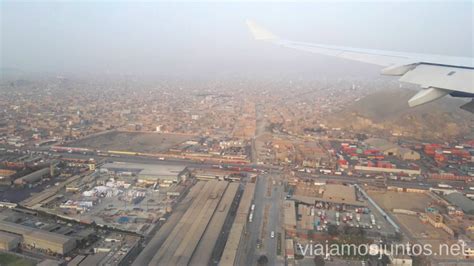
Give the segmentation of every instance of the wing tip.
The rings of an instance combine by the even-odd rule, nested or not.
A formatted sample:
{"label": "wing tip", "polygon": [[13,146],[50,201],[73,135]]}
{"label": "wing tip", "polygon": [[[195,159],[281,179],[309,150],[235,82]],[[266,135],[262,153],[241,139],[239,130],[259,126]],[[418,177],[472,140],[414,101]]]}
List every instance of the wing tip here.
{"label": "wing tip", "polygon": [[264,28],[260,26],[252,20],[251,19],[247,19],[246,22],[247,26],[255,39],[258,40],[275,40],[279,38],[271,32]]}

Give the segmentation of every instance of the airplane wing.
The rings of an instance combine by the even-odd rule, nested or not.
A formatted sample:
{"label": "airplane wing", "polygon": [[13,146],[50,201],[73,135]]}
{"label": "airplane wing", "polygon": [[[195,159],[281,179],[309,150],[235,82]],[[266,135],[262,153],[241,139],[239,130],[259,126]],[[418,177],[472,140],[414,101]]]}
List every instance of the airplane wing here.
{"label": "airplane wing", "polygon": [[[292,41],[281,39],[267,30],[253,22],[248,20],[247,24],[252,34],[256,40],[267,41],[281,46],[309,52],[331,56],[373,64],[384,67],[381,72],[384,75],[401,76],[399,81],[420,85],[422,90],[410,99],[408,103],[410,107],[416,106],[433,101],[449,94],[455,97],[461,97],[474,98],[474,62],[474,58],[408,53],[386,51],[327,45]],[[462,108],[474,113],[474,99],[470,103],[463,105]]]}

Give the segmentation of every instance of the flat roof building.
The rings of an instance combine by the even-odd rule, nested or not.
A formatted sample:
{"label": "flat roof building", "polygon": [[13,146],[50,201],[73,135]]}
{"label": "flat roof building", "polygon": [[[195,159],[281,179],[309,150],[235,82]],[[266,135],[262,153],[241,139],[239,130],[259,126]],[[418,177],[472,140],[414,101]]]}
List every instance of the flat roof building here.
{"label": "flat roof building", "polygon": [[448,201],[452,204],[460,208],[466,213],[470,214],[474,214],[474,201],[468,198],[461,193],[457,192],[453,192],[445,196]]}
{"label": "flat roof building", "polygon": [[71,237],[43,230],[9,222],[4,221],[0,221],[0,231],[2,231],[22,236],[22,243],[33,248],[37,249],[44,250],[63,255],[74,249],[76,245],[75,239]]}
{"label": "flat roof building", "polygon": [[50,168],[49,167],[41,169],[29,174],[15,180],[14,179],[14,184],[17,185],[21,185],[33,183],[38,181],[42,179],[42,178],[50,173]]}
{"label": "flat roof building", "polygon": [[296,227],[297,223],[296,218],[296,209],[295,202],[290,200],[285,200],[284,203],[283,207],[284,223],[284,228],[287,234],[291,236],[297,235],[296,234]]}
{"label": "flat roof building", "polygon": [[101,171],[111,173],[127,175],[134,175],[138,177],[139,181],[147,182],[151,182],[153,183],[158,181],[167,182],[179,182],[188,176],[187,170],[186,166],[182,165],[174,165],[152,164],[129,163],[127,162],[114,162],[105,164],[101,167]]}
{"label": "flat roof building", "polygon": [[380,151],[385,155],[390,156],[396,156],[402,159],[403,160],[419,160],[421,155],[417,152],[407,148],[401,147],[398,145],[390,142],[384,139],[376,138],[369,138],[364,141],[365,144],[376,149]]}
{"label": "flat roof building", "polygon": [[239,261],[238,251],[246,229],[247,220],[249,216],[249,212],[254,196],[256,187],[255,183],[247,183],[241,198],[238,208],[236,212],[235,218],[229,233],[221,259],[219,264],[223,266],[240,265]]}
{"label": "flat roof building", "polygon": [[21,241],[21,237],[17,235],[5,232],[0,231],[0,250],[4,250],[9,251],[14,249],[18,246]]}

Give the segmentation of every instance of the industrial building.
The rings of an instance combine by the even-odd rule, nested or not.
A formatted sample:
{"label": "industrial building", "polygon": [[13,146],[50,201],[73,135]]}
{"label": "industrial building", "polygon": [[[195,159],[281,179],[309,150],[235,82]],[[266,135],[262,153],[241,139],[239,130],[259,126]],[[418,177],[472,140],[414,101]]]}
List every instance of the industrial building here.
{"label": "industrial building", "polygon": [[1,231],[21,236],[21,243],[26,246],[37,249],[59,254],[63,255],[69,252],[75,248],[76,244],[76,240],[71,237],[43,230],[22,225],[14,223],[4,221],[0,221],[0,231]]}
{"label": "industrial building", "polygon": [[21,241],[21,237],[17,235],[5,232],[0,231],[0,250],[10,251],[18,247],[18,246]]}
{"label": "industrial building", "polygon": [[376,138],[370,138],[366,140],[365,139],[364,143],[369,146],[378,150],[387,156],[394,156],[398,157],[403,160],[419,160],[421,155],[417,152],[407,148],[401,147],[398,145],[387,141],[387,140]]}
{"label": "industrial building", "polygon": [[50,168],[48,167],[41,169],[29,174],[15,180],[14,179],[14,184],[17,185],[21,185],[30,184],[36,182],[40,180],[44,177],[50,174]]}
{"label": "industrial building", "polygon": [[284,225],[283,226],[285,231],[287,235],[292,237],[296,235],[296,228],[297,224],[296,217],[296,210],[295,201],[286,200],[284,203],[283,208]]}
{"label": "industrial building", "polygon": [[254,196],[256,184],[254,183],[247,183],[244,191],[241,198],[241,201],[237,210],[233,225],[232,226],[220,261],[220,265],[227,266],[236,265],[240,265],[237,260],[238,259],[237,254],[238,254],[239,246],[242,245],[242,241],[247,223],[247,217],[249,216],[249,212]]}
{"label": "industrial building", "polygon": [[219,236],[233,201],[238,190],[240,184],[213,180],[205,182],[201,181],[196,184],[191,190],[184,201],[189,201],[192,203],[170,232],[157,231],[159,236],[162,232],[166,238],[160,248],[155,254],[148,265],[205,265],[209,264],[214,247]]}
{"label": "industrial building", "polygon": [[185,166],[179,165],[148,164],[131,163],[123,162],[114,162],[112,163],[108,163],[101,166],[100,171],[104,173],[108,173],[126,176],[134,176],[138,177],[138,182],[150,183],[152,184],[157,182],[162,183],[177,183],[184,180],[189,176],[189,172]]}
{"label": "industrial building", "polygon": [[416,175],[420,175],[422,170],[418,169],[414,169],[394,168],[376,167],[370,166],[357,165],[353,168],[361,172],[383,173],[402,174],[406,174],[410,176]]}
{"label": "industrial building", "polygon": [[470,199],[465,196],[461,193],[457,192],[453,192],[445,196],[446,200],[450,202],[452,204],[462,209],[465,213],[470,214],[474,214],[474,204],[473,200]]}
{"label": "industrial building", "polygon": [[16,173],[16,171],[12,170],[4,169],[0,169],[0,184],[6,184],[10,185],[11,183],[11,179]]}

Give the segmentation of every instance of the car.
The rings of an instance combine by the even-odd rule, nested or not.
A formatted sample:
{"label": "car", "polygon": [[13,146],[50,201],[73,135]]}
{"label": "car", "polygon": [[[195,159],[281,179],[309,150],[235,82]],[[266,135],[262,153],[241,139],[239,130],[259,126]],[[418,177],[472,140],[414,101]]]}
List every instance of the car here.
{"label": "car", "polygon": [[273,238],[275,237],[275,235],[274,231],[271,231],[270,237]]}

